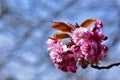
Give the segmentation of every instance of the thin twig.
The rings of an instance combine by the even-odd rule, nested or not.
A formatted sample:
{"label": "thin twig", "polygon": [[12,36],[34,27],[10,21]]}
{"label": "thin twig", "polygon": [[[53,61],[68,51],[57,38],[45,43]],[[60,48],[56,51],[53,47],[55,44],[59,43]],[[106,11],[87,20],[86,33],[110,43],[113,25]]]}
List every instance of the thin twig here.
{"label": "thin twig", "polygon": [[99,70],[104,69],[109,69],[115,66],[119,66],[120,64],[120,63],[115,63],[111,64],[107,66],[101,66],[95,65],[91,65],[91,67]]}

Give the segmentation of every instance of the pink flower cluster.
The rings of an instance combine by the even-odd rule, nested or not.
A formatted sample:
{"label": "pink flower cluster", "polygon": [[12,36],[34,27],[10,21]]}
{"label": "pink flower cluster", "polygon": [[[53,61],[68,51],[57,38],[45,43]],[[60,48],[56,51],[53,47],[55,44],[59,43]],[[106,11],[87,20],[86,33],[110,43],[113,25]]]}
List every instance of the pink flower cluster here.
{"label": "pink flower cluster", "polygon": [[69,40],[74,42],[74,44],[70,46],[69,46],[66,44],[61,41],[63,40],[58,40],[48,39],[47,43],[49,47],[48,49],[50,50],[50,58],[58,69],[62,69],[61,70],[66,72],[70,71],[72,72],[76,72],[77,68],[78,64],[79,65],[83,68],[86,68],[89,64],[94,65],[98,65],[100,60],[101,60],[105,57],[106,53],[108,50],[107,45],[106,47],[103,43],[102,45],[102,41],[107,40],[107,36],[105,36],[102,32],[102,28],[103,26],[100,20],[98,20],[94,23],[96,24],[89,30],[86,29],[88,28],[78,27],[80,28],[75,28],[73,32],[72,31],[71,40]]}

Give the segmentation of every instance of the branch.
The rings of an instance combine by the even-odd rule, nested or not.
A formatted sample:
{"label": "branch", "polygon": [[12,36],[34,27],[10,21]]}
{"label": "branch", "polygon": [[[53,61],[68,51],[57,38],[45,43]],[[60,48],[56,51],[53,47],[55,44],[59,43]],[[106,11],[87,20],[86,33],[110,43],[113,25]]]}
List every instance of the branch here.
{"label": "branch", "polygon": [[107,66],[101,66],[95,65],[91,65],[91,67],[99,70],[104,69],[109,69],[115,66],[119,66],[120,64],[120,63],[115,63],[111,64]]}

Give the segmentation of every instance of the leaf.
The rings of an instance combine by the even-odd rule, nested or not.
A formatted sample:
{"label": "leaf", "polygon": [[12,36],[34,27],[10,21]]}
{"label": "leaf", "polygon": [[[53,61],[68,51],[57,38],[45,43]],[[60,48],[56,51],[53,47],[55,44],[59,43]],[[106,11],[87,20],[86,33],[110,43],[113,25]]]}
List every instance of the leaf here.
{"label": "leaf", "polygon": [[57,39],[49,37],[48,38],[53,40],[57,40]]}
{"label": "leaf", "polygon": [[75,28],[79,28],[80,27],[78,23],[76,23],[75,26]]}
{"label": "leaf", "polygon": [[61,22],[57,22],[51,21],[54,23],[53,26],[50,27],[53,28],[57,30],[59,30],[63,32],[72,32],[73,30],[73,28],[69,25],[65,24],[67,23]]}
{"label": "leaf", "polygon": [[70,38],[70,35],[66,33],[60,32],[57,33],[53,35],[53,39],[61,39]]}
{"label": "leaf", "polygon": [[70,40],[67,44],[68,47],[74,45],[75,44],[73,40]]}
{"label": "leaf", "polygon": [[79,26],[86,28],[96,21],[96,19],[91,18],[86,20]]}

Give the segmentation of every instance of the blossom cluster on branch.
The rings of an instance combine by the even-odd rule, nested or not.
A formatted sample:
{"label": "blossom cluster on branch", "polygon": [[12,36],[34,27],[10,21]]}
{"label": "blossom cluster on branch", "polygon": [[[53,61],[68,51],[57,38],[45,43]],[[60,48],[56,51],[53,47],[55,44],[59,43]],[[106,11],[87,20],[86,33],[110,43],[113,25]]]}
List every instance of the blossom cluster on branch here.
{"label": "blossom cluster on branch", "polygon": [[[103,24],[102,24],[101,20],[91,19],[89,19],[85,21],[80,25],[76,23],[75,25],[69,24],[67,24],[63,22],[55,22],[53,21],[54,24],[51,27],[57,30],[62,31],[53,35],[53,37],[49,38],[46,43],[47,43],[48,47],[49,47],[48,50],[50,50],[50,58],[56,67],[61,70],[65,72],[71,71],[72,72],[76,72],[79,65],[83,68],[86,68],[89,64],[95,66],[93,65],[98,65],[100,60],[101,60],[105,57],[106,53],[108,50],[107,46],[102,43],[103,41],[107,40],[107,36],[104,35],[102,31]],[[93,23],[95,23],[94,26],[89,29],[87,29],[88,26],[92,24]],[[68,38],[69,38],[69,40],[66,44],[63,40],[64,39]]]}

